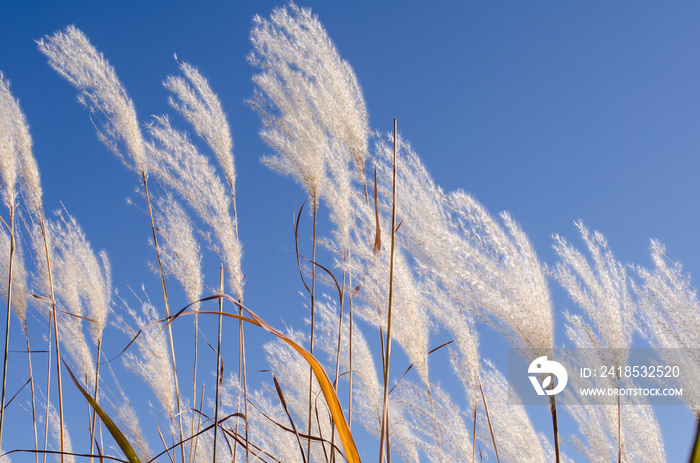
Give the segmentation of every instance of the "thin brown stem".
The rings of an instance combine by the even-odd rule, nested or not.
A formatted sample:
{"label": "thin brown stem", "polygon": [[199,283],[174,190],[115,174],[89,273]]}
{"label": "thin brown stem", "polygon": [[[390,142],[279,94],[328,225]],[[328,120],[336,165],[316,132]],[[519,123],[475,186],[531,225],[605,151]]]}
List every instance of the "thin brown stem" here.
{"label": "thin brown stem", "polygon": [[12,303],[12,292],[13,264],[15,247],[14,230],[14,217],[15,209],[13,204],[9,207],[10,217],[10,241],[8,287],[7,307],[6,316],[6,328],[3,367],[3,377],[2,392],[0,402],[0,446],[2,442],[3,428],[5,414],[5,405],[7,378],[7,372],[9,348],[9,339]]}
{"label": "thin brown stem", "polygon": [[[617,400],[617,414],[618,436],[618,463],[622,463],[622,443],[621,422],[621,404],[620,399],[621,401],[620,395],[618,395]],[[620,381],[619,376],[617,380],[618,384],[618,389],[619,391]]]}
{"label": "thin brown stem", "polygon": [[560,463],[559,435],[558,422],[555,395],[549,396],[550,402],[550,409],[552,417],[553,428],[555,451],[555,457],[556,463]]}
{"label": "thin brown stem", "polygon": [[47,376],[45,429],[44,442],[44,463],[46,460],[46,451],[48,443],[49,409],[50,402],[49,398],[50,394],[51,372],[51,343],[52,333],[55,338],[55,346],[57,366],[57,384],[59,399],[59,415],[61,459],[63,463],[64,459],[63,452],[64,448],[63,433],[63,403],[62,384],[60,362],[60,341],[58,333],[56,304],[54,290],[53,275],[51,263],[51,254],[49,248],[49,239],[43,212],[40,212],[39,217],[40,227],[44,243],[44,247],[46,258],[47,270],[50,295],[52,327],[49,328]]}
{"label": "thin brown stem", "polygon": [[63,454],[64,450],[64,432],[63,428],[64,424],[63,411],[63,398],[62,389],[61,366],[60,346],[58,330],[57,313],[54,296],[52,296],[54,306],[52,311],[54,334],[55,339],[56,355],[57,384],[59,393],[59,412],[60,436],[61,462],[64,463],[65,459]]}
{"label": "thin brown stem", "polygon": [[379,461],[382,462],[384,457],[385,446],[386,444],[386,453],[387,463],[390,463],[389,422],[388,400],[391,342],[392,317],[394,266],[396,226],[397,184],[397,122],[394,118],[394,132],[393,169],[392,192],[392,219],[390,261],[389,296],[385,355],[384,370],[384,391]]}
{"label": "thin brown stem", "polygon": [[[53,289],[53,274],[51,270],[51,260],[49,256],[49,246],[46,229],[46,226],[42,218],[42,229],[44,236],[44,245],[46,249],[46,262],[49,274],[49,283],[51,294],[51,312],[53,320],[53,333],[56,340],[56,383],[58,387],[58,417],[60,426],[61,438],[61,463],[65,462],[64,452],[63,423],[63,382],[61,379],[61,343],[58,334],[58,319],[56,305],[56,298]],[[48,390],[46,400],[48,401]],[[47,412],[48,410],[48,404],[47,405]]]}
{"label": "thin brown stem", "polygon": [[[246,462],[248,463],[250,459],[249,439],[248,420],[248,397],[247,378],[244,331],[243,321],[239,319],[239,381],[242,377],[244,396],[244,410]],[[233,180],[231,180],[232,203],[233,207],[234,225],[235,237],[240,246],[238,223],[237,205]],[[243,303],[242,289],[240,287],[237,296],[239,304]],[[242,310],[241,305],[238,305],[239,315],[242,316]]]}
{"label": "thin brown stem", "polygon": [[[315,197],[313,200],[313,220],[312,243],[312,263],[311,267],[312,277],[310,297],[311,320],[310,339],[310,348],[309,352],[313,355],[314,349],[315,317],[315,285],[316,281],[315,277],[316,247],[316,242],[317,212],[318,204]],[[309,396],[308,419],[308,435],[312,434],[313,382],[313,371],[311,367],[309,370]],[[311,462],[311,439],[308,439],[307,451],[308,459]]]}
{"label": "thin brown stem", "polygon": [[[342,336],[342,325],[344,306],[345,282],[346,274],[343,270],[341,286],[341,291],[339,307],[339,318],[338,333],[336,355],[336,360],[334,380],[334,387],[337,391],[340,363],[340,359]],[[347,255],[347,251],[344,251],[343,256],[344,256],[343,261],[345,262]]]}
{"label": "thin brown stem", "polygon": [[51,370],[51,344],[52,332],[55,339],[55,347],[57,367],[57,384],[59,399],[59,414],[61,459],[63,463],[64,459],[63,451],[64,449],[63,426],[63,404],[62,383],[60,363],[60,343],[57,319],[57,311],[54,291],[53,274],[51,263],[51,254],[49,248],[49,240],[44,217],[42,212],[39,216],[40,227],[44,243],[44,247],[46,258],[47,269],[51,306],[51,317],[52,325],[49,329],[47,375],[45,430],[44,441],[44,463],[46,459],[46,451],[48,443],[49,412],[50,404],[49,398],[50,394]]}
{"label": "thin brown stem", "polygon": [[[245,428],[245,438],[246,462],[248,462],[250,457],[248,429],[248,400],[247,383],[246,360],[244,335],[243,322],[240,318],[239,321],[239,378],[242,382],[243,388],[244,418]],[[240,317],[242,315],[242,310],[240,304],[238,307]],[[238,299],[239,303],[242,303],[242,298],[239,294]],[[236,425],[236,434],[238,427],[238,419]],[[240,406],[240,400],[239,402],[239,408]]]}
{"label": "thin brown stem", "polygon": [[[31,355],[31,351],[27,324],[25,319],[23,329],[24,327],[25,338],[27,347],[28,361],[28,365],[30,376],[31,403],[32,413],[32,418],[34,437],[34,446],[36,451],[38,451],[38,445],[37,427],[36,416],[35,395],[35,391],[33,373]],[[38,463],[38,452],[35,455],[35,462]]]}
{"label": "thin brown stem", "polygon": [[[352,295],[349,298],[348,308],[349,316],[349,385],[348,398],[349,396],[348,411],[348,428],[351,429],[352,419],[352,409],[353,373],[353,309],[353,300]],[[352,286],[352,277],[350,274],[350,280],[349,282],[351,288]]]}
{"label": "thin brown stem", "polygon": [[476,438],[477,420],[477,406],[475,403],[473,414],[473,431],[472,452],[472,463],[475,463]]}
{"label": "thin brown stem", "polygon": [[198,444],[199,435],[201,427],[202,414],[204,393],[205,389],[205,384],[202,384],[202,390],[200,396],[200,402],[198,411],[197,415],[198,415],[197,423],[196,432],[194,436],[194,443],[193,448],[194,446],[193,458],[189,461],[197,461],[196,457]]}
{"label": "thin brown stem", "polygon": [[[222,324],[223,302],[223,298],[219,298],[219,305],[218,327],[217,350],[217,356],[215,400],[214,423],[213,463],[216,463],[218,427],[219,403],[219,397],[220,395],[219,388],[221,380],[221,370],[220,366],[221,362],[221,338]],[[220,267],[220,294],[224,295],[224,278],[223,263]]]}
{"label": "thin brown stem", "polygon": [[[239,382],[241,383],[243,391],[244,414],[245,432],[245,440],[246,462],[250,459],[248,428],[248,405],[246,359],[245,350],[244,332],[242,320],[239,320]],[[234,179],[229,179],[229,184],[232,201],[235,239],[238,243],[239,241],[237,206],[235,194]],[[237,297],[240,305],[243,303],[242,291],[239,287]],[[235,430],[235,434],[238,435],[239,420],[236,420]],[[233,452],[233,460],[236,461],[236,457],[237,445],[235,445]],[[238,409],[240,409],[241,394],[239,389],[238,400]],[[239,316],[242,316],[242,310],[238,305]]]}
{"label": "thin brown stem", "polygon": [[[480,390],[487,420],[492,441],[494,448],[494,450],[498,463],[500,463],[500,460],[498,452],[494,433],[487,404],[485,395],[481,383],[479,383]],[[552,397],[554,396],[549,396]]]}
{"label": "thin brown stem", "polygon": [[[193,408],[196,403],[197,393],[196,395],[197,381],[197,372],[198,350],[198,315],[194,315],[194,349],[193,372],[193,389],[192,400]],[[194,452],[195,451],[194,446],[190,443],[190,452],[189,461],[195,461],[194,458],[195,457]],[[195,414],[192,413],[191,425],[191,429],[194,429]]]}
{"label": "thin brown stem", "polygon": [[49,404],[50,404],[49,398],[49,394],[51,382],[51,360],[53,331],[49,325],[48,336],[48,344],[47,371],[46,401],[45,416],[45,420],[43,450],[43,463],[47,463],[46,462],[47,453],[46,452],[48,445]]}
{"label": "thin brown stem", "polygon": [[[340,294],[338,337],[336,353],[336,362],[333,386],[337,393],[339,373],[342,336],[342,327],[344,303],[346,273],[343,269]],[[335,449],[334,445],[335,433],[335,427],[333,422],[331,422],[331,463],[335,463]],[[343,250],[343,262],[347,261],[347,250]]]}
{"label": "thin brown stem", "polygon": [[[95,403],[98,403],[99,378],[99,374],[101,351],[101,337],[97,342],[97,352],[96,367],[95,376],[94,393],[94,397]],[[96,414],[96,410],[93,406],[92,411],[91,425],[90,432],[90,454],[92,454],[95,440],[95,430],[97,418]],[[90,460],[92,463],[92,456]]]}
{"label": "thin brown stem", "polygon": [[[167,291],[158,242],[154,218],[145,170],[141,172],[144,191],[146,196],[153,237],[157,258],[158,267],[160,276],[165,308],[166,316],[170,317],[169,305]],[[177,412],[179,428],[179,441],[183,442],[183,431],[180,395],[175,353],[171,326],[168,324],[168,331],[170,347],[171,359],[173,367]],[[180,445],[182,463],[185,462],[184,446]]]}

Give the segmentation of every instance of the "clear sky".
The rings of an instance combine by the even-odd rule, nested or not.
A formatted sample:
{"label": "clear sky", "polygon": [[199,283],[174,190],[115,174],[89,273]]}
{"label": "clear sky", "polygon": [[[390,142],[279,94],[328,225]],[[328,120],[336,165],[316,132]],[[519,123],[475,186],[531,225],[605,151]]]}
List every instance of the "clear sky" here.
{"label": "clear sky", "polygon": [[[573,222],[578,219],[605,234],[619,261],[649,266],[649,238],[657,238],[667,245],[668,254],[693,275],[700,275],[700,187],[696,180],[700,165],[700,4],[693,2],[526,2],[312,1],[299,4],[313,8],[344,58],[352,64],[363,88],[373,130],[389,131],[396,116],[401,134],[413,145],[436,180],[445,190],[462,189],[474,195],[493,213],[507,209],[529,235],[543,262],[555,263],[551,235],[558,232],[580,245]],[[122,294],[145,283],[153,301],[158,300],[158,283],[146,264],[153,259],[148,243],[148,218],[125,200],[135,196],[136,180],[97,139],[86,111],[75,101],[76,91],[49,67],[33,41],[74,23],[114,65],[142,120],[170,110],[162,79],[179,71],[173,55],[198,67],[222,100],[234,136],[240,234],[243,245],[247,303],[275,324],[302,327],[300,289],[293,253],[292,224],[298,186],[260,165],[259,158],[271,152],[259,139],[260,119],[243,101],[252,95],[249,36],[253,14],[267,15],[283,2],[85,1],[65,2],[4,0],[0,5],[0,66],[29,120],[45,193],[45,209],[54,210],[62,203],[80,222],[94,247],[110,253],[115,285]],[[669,462],[684,460],[695,428],[689,413],[677,406],[659,410]],[[552,281],[556,310],[577,310]],[[485,350],[493,349],[501,336],[486,330]],[[557,343],[564,342],[561,312],[556,313]],[[215,285],[217,267],[205,271]]]}

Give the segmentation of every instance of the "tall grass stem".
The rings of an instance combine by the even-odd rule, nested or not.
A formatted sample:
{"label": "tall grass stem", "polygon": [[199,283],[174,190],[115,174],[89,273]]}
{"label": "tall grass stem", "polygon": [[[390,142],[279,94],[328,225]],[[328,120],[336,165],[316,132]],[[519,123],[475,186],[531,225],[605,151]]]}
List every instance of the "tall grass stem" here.
{"label": "tall grass stem", "polygon": [[[318,204],[316,198],[313,198],[313,220],[312,243],[312,252],[311,267],[312,277],[310,297],[311,324],[310,333],[310,354],[313,355],[314,351],[315,316],[315,286],[316,280],[315,276],[316,258],[316,246],[317,214]],[[308,432],[309,438],[307,448],[308,461],[311,461],[311,445],[312,425],[313,393],[313,371],[310,367],[309,372],[309,396],[308,419]]]}
{"label": "tall grass stem", "polygon": [[384,385],[383,406],[380,445],[380,453],[379,462],[383,462],[385,446],[386,444],[386,458],[387,463],[391,462],[389,436],[389,422],[388,399],[391,345],[391,336],[393,304],[395,240],[396,234],[397,178],[397,122],[394,118],[393,143],[394,143],[393,152],[393,169],[392,192],[392,219],[390,259],[389,293],[386,344],[384,362]]}
{"label": "tall grass stem", "polygon": [[[221,376],[221,340],[222,324],[223,302],[223,298],[219,298],[218,332],[217,341],[217,355],[216,378],[215,400],[214,423],[213,463],[216,463],[218,432],[219,422],[218,424],[220,401],[220,383],[222,379]],[[220,284],[219,291],[222,296],[224,293],[224,276],[223,263],[220,266]]]}
{"label": "tall grass stem", "polygon": [[27,354],[28,365],[30,376],[31,404],[34,438],[35,462],[38,463],[38,442],[37,427],[36,416],[35,393],[35,389],[31,356],[31,351],[27,324],[25,319],[24,324],[24,331],[27,348]]}
{"label": "tall grass stem", "polygon": [[[153,237],[157,258],[159,272],[160,276],[165,308],[166,316],[170,316],[168,297],[167,291],[158,242],[156,229],[152,207],[145,170],[144,172],[142,169],[141,173],[144,190],[146,196]],[[179,385],[172,331],[172,327],[168,324],[168,331],[173,372],[176,400],[177,413],[179,428],[179,436],[180,442],[183,442],[183,433],[182,420]],[[185,457],[184,446],[180,445],[182,463],[185,463]]]}
{"label": "tall grass stem", "polygon": [[[245,432],[245,442],[246,462],[248,462],[250,457],[249,445],[248,422],[248,396],[247,383],[246,360],[245,341],[244,336],[243,321],[239,318],[239,378],[242,382],[243,390],[243,400]],[[242,316],[242,310],[239,305],[239,315]],[[237,419],[236,430],[236,434],[238,434],[238,421]],[[240,393],[239,395],[238,409],[240,409]],[[239,303],[242,303],[240,295],[238,297]]]}
{"label": "tall grass stem", "polygon": [[11,204],[9,208],[10,218],[10,240],[8,288],[5,341],[3,365],[3,377],[2,392],[0,402],[0,447],[2,443],[3,429],[5,414],[5,401],[6,395],[7,373],[9,346],[9,339],[11,315],[12,299],[13,262],[15,247],[14,224],[15,206]]}
{"label": "tall grass stem", "polygon": [[550,409],[552,417],[553,429],[554,438],[555,454],[556,463],[560,463],[559,433],[557,412],[555,395],[549,396],[550,402]]}
{"label": "tall grass stem", "polygon": [[481,383],[479,383],[479,386],[481,394],[485,412],[493,445],[494,446],[494,450],[498,463],[500,463],[500,458],[498,452],[497,446],[493,429],[487,404],[485,395]]}
{"label": "tall grass stem", "polygon": [[[45,220],[42,213],[40,220],[40,225],[44,243],[46,258],[52,308],[51,312],[55,342],[56,359],[57,367],[57,384],[59,399],[59,415],[60,437],[61,462],[65,462],[64,453],[64,435],[63,428],[64,424],[63,415],[63,396],[61,368],[60,342],[57,319],[57,310],[54,289],[53,273],[51,263],[51,254],[49,249],[48,236]],[[49,399],[51,367],[51,350],[50,346],[51,336],[49,332],[49,356],[47,378],[47,394],[44,448],[46,450],[47,445],[49,418]]]}
{"label": "tall grass stem", "polygon": [[[341,351],[342,331],[342,327],[344,303],[346,273],[343,269],[340,294],[339,309],[338,339],[337,343],[335,372],[333,385],[337,393]],[[334,444],[335,440],[335,428],[332,422],[331,431],[331,463],[335,463],[335,448]],[[343,263],[345,263],[347,259],[347,249],[343,249]]]}
{"label": "tall grass stem", "polygon": [[[192,406],[194,407],[196,403],[197,393],[197,373],[198,351],[198,333],[199,329],[198,320],[198,316],[199,315],[195,314],[194,319],[194,348],[193,371],[193,383]],[[195,461],[196,455],[196,450],[194,445],[190,443],[190,454],[189,461]],[[194,431],[195,413],[192,413],[191,424],[190,428]]]}
{"label": "tall grass stem", "polygon": [[[96,403],[98,403],[99,377],[101,350],[101,339],[99,339],[97,343],[97,353],[95,374],[94,395],[93,397]],[[97,415],[94,407],[92,413],[90,433],[90,454],[94,453],[93,452],[95,440],[95,432]],[[89,461],[92,462],[92,456]]]}

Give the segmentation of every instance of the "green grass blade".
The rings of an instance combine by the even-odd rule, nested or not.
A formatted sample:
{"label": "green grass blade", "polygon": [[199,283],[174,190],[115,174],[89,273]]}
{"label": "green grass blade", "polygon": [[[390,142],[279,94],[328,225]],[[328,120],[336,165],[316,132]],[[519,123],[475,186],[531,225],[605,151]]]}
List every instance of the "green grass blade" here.
{"label": "green grass blade", "polygon": [[96,412],[111,434],[130,463],[140,463],[140,461],[132,447],[124,435],[103,409],[99,405],[87,392],[79,383],[68,366],[64,363],[74,383]]}
{"label": "green grass blade", "polygon": [[690,463],[700,463],[700,421],[698,421],[698,428],[695,441],[690,459]]}

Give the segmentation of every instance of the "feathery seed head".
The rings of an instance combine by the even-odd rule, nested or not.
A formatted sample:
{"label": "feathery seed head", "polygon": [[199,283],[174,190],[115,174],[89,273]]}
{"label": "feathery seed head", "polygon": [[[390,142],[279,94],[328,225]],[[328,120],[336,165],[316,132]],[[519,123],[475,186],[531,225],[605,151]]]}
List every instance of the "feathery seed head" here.
{"label": "feathery seed head", "polygon": [[[156,309],[149,302],[143,302],[141,309],[141,314],[137,314],[133,309],[127,307],[128,312],[138,327],[142,330],[135,343],[138,352],[129,351],[125,354],[124,361],[125,366],[140,376],[151,388],[164,410],[172,418],[175,414],[175,395],[173,367],[170,361],[169,350],[166,334],[160,325],[150,324],[158,320]],[[125,333],[133,338],[136,334],[136,330],[126,324],[119,324]]]}
{"label": "feathery seed head", "polygon": [[[5,80],[0,71],[0,118],[4,119],[0,123],[0,157],[0,165],[3,170],[2,178],[5,183],[10,182],[12,169],[16,169],[15,180],[19,174],[19,185],[28,208],[33,214],[42,215],[42,191],[37,163],[32,153],[32,142],[29,130],[29,126],[17,100],[13,96],[9,89],[9,83]],[[10,146],[14,146],[12,156],[14,160],[4,158],[11,155],[6,152],[8,142],[7,137],[11,138]],[[7,161],[15,166],[3,164]]]}
{"label": "feathery seed head", "polygon": [[[200,248],[194,236],[192,226],[185,212],[177,201],[167,193],[165,197],[156,201],[156,214],[155,218],[158,224],[158,228],[165,242],[161,250],[161,259],[163,263],[164,270],[174,276],[182,286],[190,303],[200,299],[203,287],[201,268],[201,259]],[[192,310],[198,310],[199,302],[192,305]]]}
{"label": "feathery seed head", "polygon": [[[580,222],[576,222],[577,226],[592,258],[592,265],[581,252],[571,246],[560,236],[555,236],[554,248],[561,259],[550,273],[554,276],[582,309],[596,331],[600,344],[590,347],[626,349],[630,346],[634,329],[633,317],[636,309],[629,293],[625,267],[615,260],[604,237],[598,232],[592,233]],[[615,362],[623,363],[625,359],[617,358]]]}
{"label": "feathery seed head", "polygon": [[223,170],[232,192],[234,195],[235,175],[233,156],[233,144],[228,123],[218,98],[211,89],[206,79],[192,65],[182,62],[179,67],[186,77],[170,77],[164,82],[164,86],[173,93],[169,100],[171,105],[184,116],[185,116],[195,129],[198,135],[204,139],[216,156]]}
{"label": "feathery seed head", "polygon": [[329,156],[350,156],[364,183],[364,169],[369,133],[366,108],[360,87],[351,66],[341,58],[318,19],[307,9],[301,9],[292,4],[287,8],[275,8],[268,20],[256,16],[251,37],[254,50],[248,59],[263,71],[252,78],[258,87],[251,103],[263,118],[262,138],[277,152],[277,156],[264,160],[272,167],[292,176],[306,188],[315,205],[324,186],[325,165]]}
{"label": "feathery seed head", "polygon": [[[621,447],[623,462],[662,463],[666,461],[665,451],[660,429],[652,408],[644,397],[627,397],[627,401],[634,401],[622,407],[622,420],[618,421],[618,405],[609,405],[591,404],[569,391],[565,391],[564,408],[578,425],[578,433],[573,438],[571,443],[588,461],[603,462],[618,460],[618,453]],[[589,377],[579,386],[588,388],[613,387],[615,380],[611,378]],[[588,360],[598,362],[597,353]],[[574,362],[580,365],[581,358]],[[592,349],[592,353],[599,349]],[[622,441],[620,447],[620,433]]]}
{"label": "feathery seed head", "polygon": [[499,214],[503,225],[496,220],[472,197],[461,191],[449,194],[446,206],[461,238],[455,243],[454,254],[458,259],[460,272],[459,277],[465,287],[470,291],[475,305],[496,318],[494,322],[519,348],[539,351],[552,348],[554,344],[554,332],[551,300],[543,269],[529,240],[518,224],[506,213]]}
{"label": "feathery seed head", "polygon": [[99,137],[127,166],[138,175],[146,173],[145,148],[134,105],[119,80],[114,69],[105,58],[90,42],[83,32],[73,26],[69,26],[63,31],[59,31],[38,41],[39,50],[48,58],[50,65],[76,87],[80,90],[79,101],[87,107],[95,120]]}
{"label": "feathery seed head", "polygon": [[171,188],[176,191],[211,229],[217,239],[217,243],[209,242],[210,247],[217,252],[229,271],[231,285],[236,296],[243,296],[243,278],[241,266],[241,246],[237,233],[237,219],[232,213],[232,197],[227,193],[226,188],[207,158],[191,143],[185,134],[174,129],[171,125],[167,117],[154,117],[154,123],[147,128],[157,144],[149,144],[152,171]]}
{"label": "feathery seed head", "polygon": [[[23,261],[22,249],[19,240],[15,239],[15,251],[12,264],[12,308],[26,330],[26,321],[27,299],[28,292],[26,280],[27,276]],[[2,295],[7,301],[9,292],[8,292],[10,252],[10,236],[3,225],[0,229],[0,276],[0,288],[2,288]]]}
{"label": "feathery seed head", "polygon": [[[654,270],[636,268],[643,285],[636,290],[639,296],[640,318],[646,332],[646,336],[652,346],[661,349],[662,355],[669,349],[688,349],[683,356],[675,356],[667,361],[678,363],[687,363],[687,366],[681,365],[682,370],[692,371],[700,362],[700,357],[698,353],[700,330],[700,303],[697,296],[697,292],[690,282],[690,276],[684,273],[681,264],[670,260],[662,244],[654,240],[651,244],[651,255],[655,266]],[[682,375],[677,379],[677,386],[691,393],[684,393],[683,397],[696,417],[700,417],[700,403],[696,399],[700,393],[697,379],[692,376]]]}
{"label": "feathery seed head", "polygon": [[48,223],[53,245],[54,287],[57,295],[66,305],[71,313],[78,315],[84,315],[93,321],[89,324],[93,340],[97,344],[101,339],[111,304],[111,271],[106,253],[103,251],[96,255],[82,230],[74,217],[59,211],[57,221],[52,221]]}
{"label": "feathery seed head", "polygon": [[[49,400],[48,409],[48,419],[49,431],[57,449],[60,449],[61,443],[63,446],[63,450],[65,453],[64,458],[64,462],[69,463],[75,463],[75,457],[72,453],[72,448],[70,436],[67,428],[61,424],[59,414],[53,404]],[[63,435],[61,437],[61,430]]]}
{"label": "feathery seed head", "polygon": [[0,178],[3,197],[7,207],[13,207],[15,204],[16,190],[15,192],[17,175],[19,150],[17,135],[17,125],[21,122],[16,119],[19,108],[9,90],[9,82],[5,80],[4,76],[0,72]]}
{"label": "feathery seed head", "polygon": [[[547,458],[547,451],[546,447],[550,446],[549,442],[536,432],[524,406],[507,402],[512,388],[501,372],[490,362],[486,361],[487,367],[484,371],[483,380],[483,387],[485,395],[488,399],[488,408],[493,428],[497,441],[500,458],[505,461],[516,461],[539,462],[544,463],[552,460]],[[487,449],[492,447],[490,434],[486,432],[487,426],[481,426],[482,432],[480,438]]]}
{"label": "feathery seed head", "polygon": [[117,413],[116,418],[119,425],[119,429],[123,431],[127,437],[134,450],[142,461],[148,461],[152,459],[154,455],[143,435],[136,412],[129,403],[128,398],[122,396],[121,401],[116,408]]}
{"label": "feathery seed head", "polygon": [[[446,194],[436,185],[419,158],[407,142],[402,141],[400,145],[397,187],[397,215],[402,227],[398,238],[415,260],[425,281],[436,280],[426,294],[448,298],[454,310],[481,310],[484,316],[490,316],[496,326],[520,348],[546,349],[553,347],[553,323],[550,296],[542,268],[528,238],[515,221],[507,214],[500,214],[501,222],[492,217],[474,198],[461,191]],[[393,173],[393,140],[390,134],[379,139],[376,150],[380,197],[391,198],[391,185]],[[436,314],[436,319],[452,324],[462,318],[456,317],[451,322],[446,314]],[[383,206],[386,211],[391,207],[390,200],[385,200]],[[441,304],[435,304],[436,309],[443,310]]]}
{"label": "feathery seed head", "polygon": [[432,385],[429,390],[423,386],[404,381],[396,389],[397,396],[396,402],[401,403],[405,411],[402,418],[407,421],[407,426],[413,431],[410,436],[416,447],[422,448],[428,461],[435,463],[440,463],[448,461],[462,461],[467,460],[466,456],[472,455],[472,442],[470,438],[470,430],[466,423],[466,414],[462,413],[458,404],[454,403],[447,393],[438,385]]}

